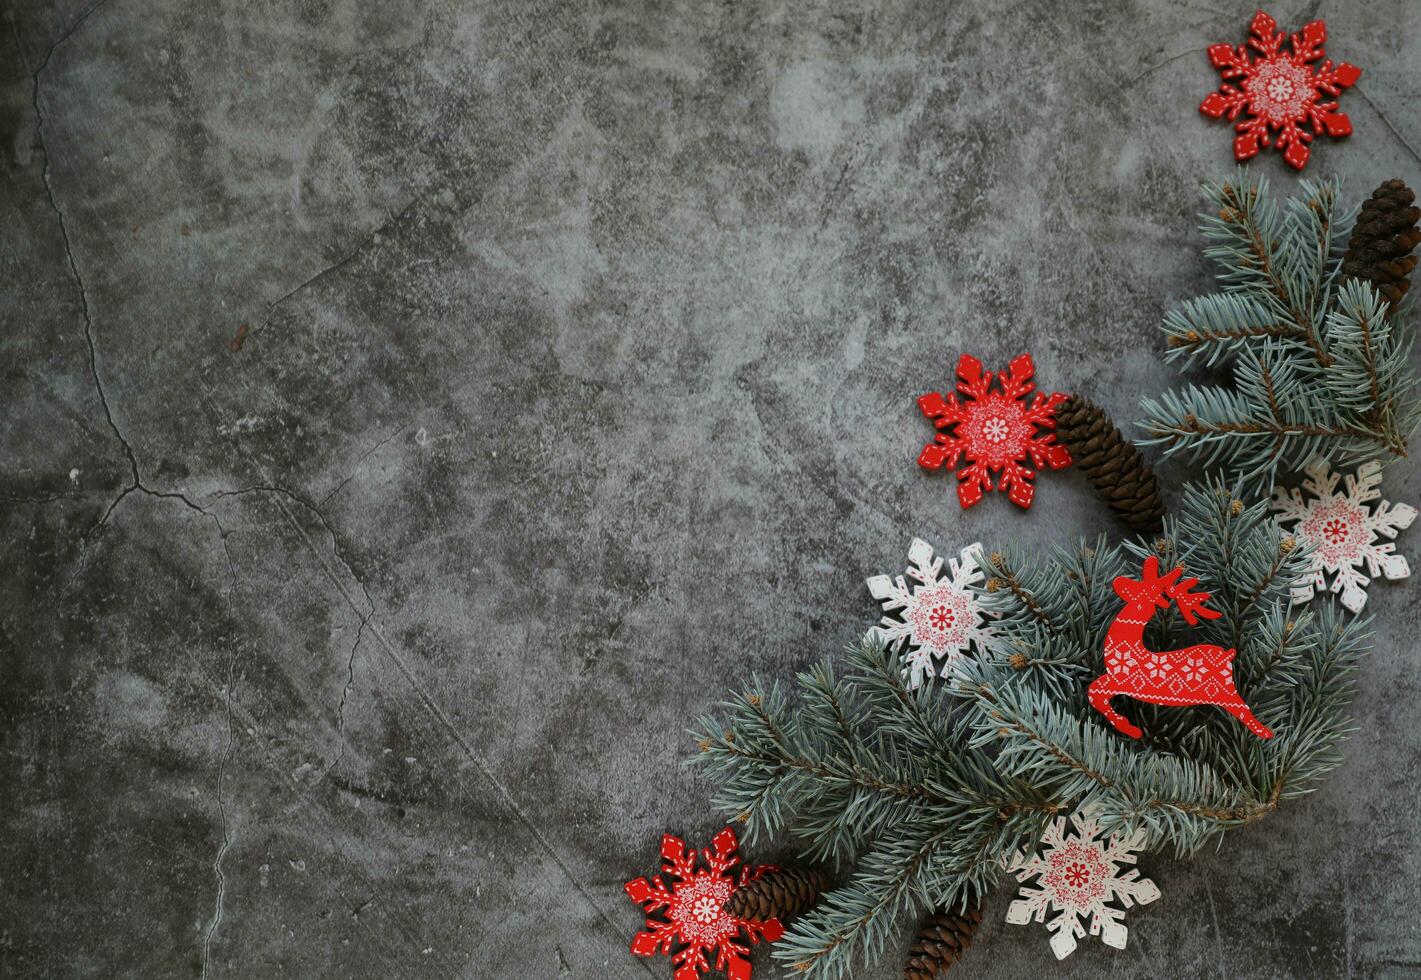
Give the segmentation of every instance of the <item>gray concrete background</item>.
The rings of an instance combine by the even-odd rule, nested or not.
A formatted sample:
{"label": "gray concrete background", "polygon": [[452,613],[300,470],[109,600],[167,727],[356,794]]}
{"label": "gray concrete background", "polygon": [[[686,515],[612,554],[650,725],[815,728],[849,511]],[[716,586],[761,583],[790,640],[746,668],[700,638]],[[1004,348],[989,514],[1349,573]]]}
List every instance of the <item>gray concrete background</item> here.
{"label": "gray concrete background", "polygon": [[[1254,7],[1148,2],[898,3],[475,4],[433,0],[208,3],[9,2],[0,8],[0,316],[4,372],[0,488],[0,972],[7,976],[670,977],[668,962],[635,963],[626,947],[641,921],[621,882],[652,870],[663,830],[704,841],[718,826],[685,726],[752,670],[783,678],[855,637],[875,616],[861,579],[899,566],[915,533],[949,550],[972,540],[1058,542],[1112,528],[1074,472],[1044,474],[1029,514],[996,496],[961,514],[949,481],[913,465],[929,431],[912,404],[968,349],[994,366],[1030,349],[1046,386],[1091,394],[1129,420],[1138,398],[1175,380],[1157,358],[1162,311],[1211,283],[1194,228],[1198,181],[1228,173],[1230,132],[1194,111],[1215,80],[1203,47],[1241,39]],[[1360,676],[1359,732],[1326,790],[1186,864],[1155,854],[1142,861],[1165,897],[1129,915],[1130,946],[1119,954],[1091,941],[1058,966],[1042,929],[1007,927],[999,893],[962,977],[1399,977],[1420,975],[1415,586],[1375,586],[1380,644]],[[1309,175],[1343,174],[1356,198],[1391,175],[1421,184],[1421,4],[1393,2],[1272,5],[1286,27],[1325,15],[1333,54],[1365,68],[1360,86],[1343,97],[1358,134],[1317,146]],[[1409,461],[1388,470],[1387,496],[1416,502],[1419,470]],[[875,969],[866,978],[895,977],[905,940]],[[1259,167],[1290,189],[1296,181],[1271,154]],[[758,952],[756,976],[780,975]]]}

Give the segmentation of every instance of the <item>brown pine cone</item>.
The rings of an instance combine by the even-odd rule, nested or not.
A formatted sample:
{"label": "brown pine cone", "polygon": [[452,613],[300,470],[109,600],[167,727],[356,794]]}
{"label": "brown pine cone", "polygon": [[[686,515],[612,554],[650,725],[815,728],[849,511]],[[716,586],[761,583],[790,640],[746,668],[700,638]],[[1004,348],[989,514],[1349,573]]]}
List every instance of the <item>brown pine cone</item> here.
{"label": "brown pine cone", "polygon": [[761,921],[777,918],[783,921],[798,915],[811,908],[828,885],[826,876],[815,869],[785,868],[778,871],[771,872],[735,891],[725,907],[728,912],[739,918]]}
{"label": "brown pine cone", "polygon": [[962,913],[937,910],[928,916],[910,949],[904,970],[904,980],[932,980],[952,966],[971,944],[972,938],[981,921],[980,904]]}
{"label": "brown pine cone", "polygon": [[1371,281],[1382,296],[1395,305],[1409,289],[1409,275],[1418,263],[1418,257],[1410,254],[1421,240],[1421,231],[1416,227],[1421,215],[1421,208],[1413,206],[1415,195],[1402,180],[1392,179],[1382,183],[1363,205],[1353,227],[1341,268],[1344,277]]}
{"label": "brown pine cone", "polygon": [[1072,396],[1060,405],[1056,413],[1057,441],[1066,446],[1073,460],[1095,487],[1096,492],[1125,524],[1138,533],[1149,534],[1160,530],[1165,510],[1153,471],[1136,448],[1126,440],[1104,411],[1089,400],[1080,396]]}

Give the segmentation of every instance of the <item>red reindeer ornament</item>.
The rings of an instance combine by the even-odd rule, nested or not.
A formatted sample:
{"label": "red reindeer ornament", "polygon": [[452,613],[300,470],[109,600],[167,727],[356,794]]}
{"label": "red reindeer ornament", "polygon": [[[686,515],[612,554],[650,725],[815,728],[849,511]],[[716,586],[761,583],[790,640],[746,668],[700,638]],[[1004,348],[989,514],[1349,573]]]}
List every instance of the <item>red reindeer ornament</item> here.
{"label": "red reindeer ornament", "polygon": [[1241,721],[1254,734],[1267,740],[1274,733],[1256,718],[1234,687],[1231,665],[1237,651],[1206,643],[1176,650],[1159,652],[1144,647],[1143,628],[1156,612],[1174,602],[1187,623],[1194,625],[1198,618],[1216,619],[1222,614],[1205,606],[1211,595],[1192,591],[1199,579],[1181,579],[1182,566],[1160,577],[1158,558],[1151,556],[1145,560],[1140,581],[1123,576],[1114,579],[1113,588],[1125,606],[1112,622],[1104,642],[1105,673],[1090,684],[1087,694],[1091,705],[1105,716],[1117,730],[1133,738],[1141,737],[1141,730],[1111,706],[1111,699],[1118,695],[1165,706],[1217,705]]}

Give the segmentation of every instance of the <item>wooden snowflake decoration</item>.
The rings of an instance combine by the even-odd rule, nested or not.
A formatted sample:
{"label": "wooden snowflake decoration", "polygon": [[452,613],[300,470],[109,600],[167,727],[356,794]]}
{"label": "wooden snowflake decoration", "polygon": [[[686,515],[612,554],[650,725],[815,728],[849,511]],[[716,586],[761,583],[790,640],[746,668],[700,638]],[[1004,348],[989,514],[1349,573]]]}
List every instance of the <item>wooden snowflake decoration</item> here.
{"label": "wooden snowflake decoration", "polygon": [[[1066,817],[1055,818],[1048,827],[1038,852],[1029,856],[1019,853],[1009,869],[1021,883],[1037,877],[1038,887],[1022,885],[1018,898],[1009,905],[1006,922],[1025,926],[1033,920],[1044,923],[1053,936],[1049,944],[1058,959],[1063,959],[1077,948],[1077,939],[1085,937],[1087,929],[1081,919],[1087,919],[1090,936],[1099,936],[1104,943],[1118,949],[1126,948],[1127,934],[1123,913],[1134,904],[1146,905],[1161,897],[1158,887],[1133,867],[1123,871],[1120,865],[1134,865],[1140,840],[1103,835],[1095,817],[1078,812],[1069,815],[1074,831],[1066,830]],[[1047,921],[1047,911],[1057,913]]]}
{"label": "wooden snowflake decoration", "polygon": [[[1334,576],[1329,590],[1338,594],[1341,604],[1353,613],[1360,613],[1367,600],[1366,585],[1378,575],[1394,580],[1409,576],[1409,566],[1405,556],[1395,554],[1395,545],[1388,540],[1412,524],[1418,512],[1408,504],[1393,504],[1379,500],[1382,466],[1375,461],[1362,464],[1354,476],[1346,476],[1344,493],[1336,492],[1340,477],[1324,460],[1315,460],[1306,467],[1302,488],[1313,498],[1306,501],[1301,490],[1276,488],[1272,505],[1281,525],[1292,525],[1291,532],[1312,548],[1310,575],[1292,589],[1293,601],[1304,602],[1328,590],[1327,574]],[[1367,505],[1374,500],[1379,502],[1370,511]]]}
{"label": "wooden snowflake decoration", "polygon": [[982,546],[979,542],[962,549],[958,557],[945,561],[934,556],[931,544],[914,538],[909,547],[909,564],[905,576],[879,575],[866,579],[866,586],[887,613],[871,634],[899,651],[909,687],[915,688],[936,672],[935,661],[942,660],[941,677],[948,678],[970,649],[987,650],[993,641],[990,631],[984,625],[985,614],[979,607],[971,587],[984,581]]}
{"label": "wooden snowflake decoration", "polygon": [[[1231,123],[1247,113],[1235,126],[1234,153],[1240,163],[1272,144],[1292,167],[1302,169],[1310,156],[1309,143],[1321,132],[1336,138],[1351,135],[1352,129],[1348,115],[1338,112],[1338,101],[1319,101],[1322,96],[1335,96],[1358,80],[1362,70],[1346,62],[1336,65],[1329,59],[1313,65],[1325,56],[1326,26],[1323,20],[1312,21],[1291,37],[1277,30],[1277,22],[1260,9],[1250,25],[1251,36],[1245,45],[1215,44],[1208,48],[1209,58],[1223,78],[1219,90],[1207,96],[1200,106],[1201,113],[1216,119],[1226,116]],[[1290,51],[1282,50],[1290,42]]]}
{"label": "wooden snowflake decoration", "polygon": [[[760,921],[738,918],[724,909],[733,892],[777,868],[767,865],[756,867],[742,866],[737,877],[733,870],[739,862],[737,837],[729,826],[713,837],[712,846],[700,852],[705,868],[697,871],[697,850],[687,848],[684,841],[667,833],[661,841],[662,874],[628,881],[624,887],[631,900],[644,908],[647,931],[635,935],[630,951],[645,958],[660,953],[670,956],[675,967],[674,980],[697,980],[701,972],[710,969],[709,953],[715,953],[715,969],[722,971],[732,980],[751,980],[748,943],[779,940],[784,930],[778,919]],[[653,914],[665,910],[661,918]]]}
{"label": "wooden snowflake decoration", "polygon": [[976,505],[993,486],[992,474],[1000,474],[997,488],[1020,507],[1029,508],[1033,500],[1036,471],[1021,464],[1028,458],[1035,467],[1063,468],[1072,462],[1066,448],[1056,444],[1053,432],[1038,433],[1037,429],[1055,429],[1055,410],[1068,396],[1058,392],[1048,396],[1037,392],[1029,405],[1024,400],[1034,389],[1034,364],[1029,354],[1019,355],[999,377],[1000,391],[991,391],[993,377],[974,356],[963,354],[958,361],[956,391],[965,397],[962,402],[953,394],[928,393],[917,400],[921,410],[941,432],[922,451],[917,462],[926,469],[956,466],[961,458],[969,464],[957,472],[959,501],[964,509]]}

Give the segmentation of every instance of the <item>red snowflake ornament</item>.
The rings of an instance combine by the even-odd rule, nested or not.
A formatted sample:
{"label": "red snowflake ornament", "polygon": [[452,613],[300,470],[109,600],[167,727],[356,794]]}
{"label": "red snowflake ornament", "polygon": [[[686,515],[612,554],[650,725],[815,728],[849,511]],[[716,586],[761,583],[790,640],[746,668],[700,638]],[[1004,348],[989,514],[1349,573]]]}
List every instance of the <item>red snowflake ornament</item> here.
{"label": "red snowflake ornament", "polygon": [[1173,603],[1190,626],[1200,618],[1215,620],[1223,614],[1206,606],[1211,594],[1192,591],[1199,579],[1182,577],[1183,567],[1177,567],[1161,577],[1158,559],[1152,555],[1145,560],[1140,581],[1120,575],[1111,585],[1125,605],[1110,625],[1104,643],[1105,672],[1088,686],[1088,701],[1109,720],[1116,729],[1132,738],[1140,738],[1143,732],[1111,706],[1111,699],[1118,695],[1165,706],[1217,705],[1243,723],[1254,735],[1268,740],[1274,733],[1255,717],[1235,688],[1231,669],[1236,650],[1205,643],[1170,651],[1153,651],[1144,646],[1143,629],[1156,612]]}
{"label": "red snowflake ornament", "polygon": [[[1358,80],[1362,70],[1346,62],[1334,66],[1330,59],[1315,67],[1311,64],[1324,57],[1326,23],[1320,19],[1305,25],[1301,32],[1289,36],[1277,30],[1277,22],[1260,9],[1250,25],[1251,36],[1246,45],[1215,44],[1208,48],[1208,56],[1223,78],[1220,89],[1206,97],[1200,106],[1201,113],[1216,119],[1226,116],[1232,123],[1246,110],[1248,115],[1235,125],[1234,156],[1241,163],[1273,144],[1289,165],[1301,170],[1311,154],[1308,145],[1320,132],[1332,137],[1346,137],[1353,131],[1347,114],[1336,112],[1338,101],[1320,102],[1320,96],[1335,96]],[[1290,39],[1291,53],[1281,50]],[[1250,48],[1258,54],[1257,61],[1250,53]]]}
{"label": "red snowflake ornament", "polygon": [[1038,392],[1028,406],[1023,399],[1033,391],[1034,360],[1026,353],[1012,361],[1007,371],[998,375],[1001,391],[990,391],[993,373],[984,371],[981,361],[964,353],[955,368],[959,379],[956,389],[967,400],[959,402],[955,394],[928,393],[917,400],[921,410],[942,431],[922,450],[917,462],[926,469],[953,467],[964,457],[968,464],[958,472],[958,497],[963,509],[976,505],[992,487],[992,473],[1000,473],[998,488],[1020,507],[1029,508],[1033,500],[1035,471],[1020,464],[1029,458],[1035,467],[1063,468],[1072,462],[1066,448],[1055,443],[1054,433],[1037,434],[1037,428],[1054,429],[1056,408],[1068,397],[1060,392],[1047,396]]}
{"label": "red snowflake ornament", "polygon": [[[700,851],[706,870],[696,871],[696,850],[687,848],[683,840],[668,834],[662,840],[663,874],[673,882],[669,888],[661,875],[629,881],[624,887],[629,897],[645,910],[647,931],[638,933],[632,941],[631,952],[647,958],[660,952],[670,956],[675,967],[674,980],[697,980],[701,972],[711,968],[707,953],[715,952],[715,968],[726,973],[730,980],[750,980],[749,945],[741,940],[742,930],[749,943],[778,940],[785,931],[778,919],[759,921],[738,918],[723,908],[736,890],[778,868],[768,865],[756,867],[742,866],[737,877],[732,871],[739,862],[737,836],[728,826],[713,838],[711,847]],[[652,914],[665,909],[664,917],[658,918]],[[684,946],[673,953],[673,946],[679,942]]]}

